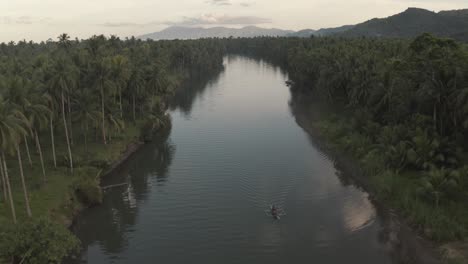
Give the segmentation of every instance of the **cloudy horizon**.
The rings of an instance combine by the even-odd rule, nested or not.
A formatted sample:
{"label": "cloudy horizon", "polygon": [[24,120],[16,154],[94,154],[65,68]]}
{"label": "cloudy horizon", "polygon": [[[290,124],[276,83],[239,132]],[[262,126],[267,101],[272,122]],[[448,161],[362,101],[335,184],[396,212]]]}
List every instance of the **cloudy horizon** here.
{"label": "cloudy horizon", "polygon": [[468,8],[468,0],[361,0],[353,1],[335,0],[289,0],[286,5],[280,1],[268,0],[182,0],[178,3],[168,1],[136,0],[70,0],[66,1],[58,0],[0,0],[0,23],[2,30],[0,37],[0,42],[16,41],[24,39],[38,41],[46,40],[50,38],[55,39],[60,34],[65,32],[73,37],[86,38],[96,34],[115,35],[122,37],[136,36],[161,30],[170,26],[210,27],[215,26],[240,27],[252,25],[270,28],[277,28],[295,30],[310,28],[315,29],[360,23],[375,17],[387,17],[403,11],[409,7],[416,7],[436,11]]}

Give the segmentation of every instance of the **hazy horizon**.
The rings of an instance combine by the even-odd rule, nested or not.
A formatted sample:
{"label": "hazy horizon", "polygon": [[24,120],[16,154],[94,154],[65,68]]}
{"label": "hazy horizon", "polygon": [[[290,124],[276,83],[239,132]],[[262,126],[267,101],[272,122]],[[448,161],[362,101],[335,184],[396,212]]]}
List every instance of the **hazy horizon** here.
{"label": "hazy horizon", "polygon": [[0,42],[25,40],[41,41],[51,38],[55,40],[60,33],[67,33],[73,38],[87,38],[95,34],[114,35],[121,37],[136,36],[162,30],[170,26],[183,26],[206,27],[220,26],[231,27],[257,26],[265,28],[277,28],[291,30],[316,29],[360,23],[375,17],[387,17],[403,11],[410,7],[424,8],[433,11],[460,9],[467,8],[468,4],[466,0],[417,0],[413,1],[399,0],[361,0],[355,1],[331,0],[294,0],[288,1],[286,6],[279,1],[255,0],[184,0],[178,3],[164,1],[136,0],[132,1],[126,0],[71,0],[67,1],[53,0],[20,0],[8,3],[4,0],[0,0],[2,34],[0,34]]}

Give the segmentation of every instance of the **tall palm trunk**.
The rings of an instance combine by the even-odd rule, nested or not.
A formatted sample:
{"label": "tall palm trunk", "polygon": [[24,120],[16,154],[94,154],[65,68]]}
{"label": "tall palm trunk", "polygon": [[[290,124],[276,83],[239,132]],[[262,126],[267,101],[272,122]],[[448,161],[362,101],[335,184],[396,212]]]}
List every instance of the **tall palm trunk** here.
{"label": "tall palm trunk", "polygon": [[0,174],[2,185],[2,190],[4,198],[5,204],[7,203],[8,199],[7,189],[5,177],[4,175],[3,164],[1,161],[1,156],[0,158]]}
{"label": "tall palm trunk", "polygon": [[54,168],[57,168],[56,154],[55,147],[54,129],[53,124],[53,113],[51,113],[50,116],[50,128],[51,138],[52,150],[53,156]]}
{"label": "tall palm trunk", "polygon": [[5,156],[3,151],[2,153],[3,167],[5,174],[5,180],[7,188],[9,198],[10,206],[12,214],[13,221],[16,225],[17,220],[16,219],[16,212],[15,208],[12,194],[11,189],[8,172]]}
{"label": "tall palm trunk", "polygon": [[29,146],[26,135],[23,135],[23,137],[25,144],[27,154],[28,160],[28,161],[31,167],[33,165],[32,163],[31,154],[30,156]]}
{"label": "tall palm trunk", "polygon": [[105,116],[104,93],[104,86],[102,82],[101,85],[101,101],[102,119],[102,129],[103,143],[106,144],[107,144],[106,138],[105,121]]}
{"label": "tall palm trunk", "polygon": [[119,103],[120,113],[120,117],[123,118],[123,114],[122,99],[122,90],[120,84],[119,86],[119,92],[118,90],[119,96]]}
{"label": "tall palm trunk", "polygon": [[37,150],[39,154],[42,170],[44,182],[46,182],[47,181],[46,176],[44,164],[42,150],[40,142],[37,131],[34,131],[36,144]]}
{"label": "tall palm trunk", "polygon": [[136,119],[136,111],[135,107],[136,109],[135,100],[136,102],[135,98],[135,94],[133,94],[133,99],[132,97],[133,103],[133,120],[135,123]]}
{"label": "tall palm trunk", "polygon": [[85,117],[85,129],[84,134],[85,150],[87,153],[88,149],[88,141],[87,139],[89,127],[88,129],[88,118]]}
{"label": "tall palm trunk", "polygon": [[72,118],[71,113],[71,103],[69,94],[67,94],[67,99],[68,117],[69,127],[70,139],[70,143],[72,146],[74,145],[73,134]]}
{"label": "tall palm trunk", "polygon": [[66,117],[65,112],[65,101],[63,91],[63,89],[62,88],[61,95],[62,114],[65,131],[65,135],[66,137],[68,152],[69,156],[70,170],[72,174],[73,172],[73,162],[71,149],[69,137],[68,132]]}
{"label": "tall palm trunk", "polygon": [[19,149],[19,144],[17,144],[16,148],[19,166],[20,170],[20,174],[22,185],[24,197],[25,198],[26,210],[29,217],[32,217],[32,215],[29,202],[29,198],[25,181],[24,175],[22,162],[20,148]]}

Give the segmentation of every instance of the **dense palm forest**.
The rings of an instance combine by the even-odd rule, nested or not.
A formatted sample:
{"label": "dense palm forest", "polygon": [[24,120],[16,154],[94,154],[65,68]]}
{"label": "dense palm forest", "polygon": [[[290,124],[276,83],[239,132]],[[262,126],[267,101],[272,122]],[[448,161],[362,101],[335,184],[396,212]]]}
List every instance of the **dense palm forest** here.
{"label": "dense palm forest", "polygon": [[[395,209],[426,237],[440,241],[463,239],[468,236],[468,169],[466,165],[468,145],[464,136],[468,129],[468,46],[453,40],[436,38],[426,33],[412,40],[353,38],[286,38],[214,39],[178,41],[142,41],[134,39],[121,40],[115,37],[95,36],[87,40],[72,40],[64,33],[58,40],[41,43],[24,42],[0,44],[0,123],[1,157],[0,258],[19,262],[23,259],[30,263],[57,262],[77,246],[76,240],[55,222],[62,223],[60,216],[73,214],[75,200],[88,204],[100,203],[99,175],[123,152],[128,144],[141,136],[170,125],[170,119],[165,113],[168,106],[167,99],[173,96],[180,83],[192,75],[212,74],[221,68],[223,54],[238,54],[263,59],[285,68],[289,73],[291,90],[296,97],[312,97],[324,103],[335,106],[337,110],[324,116],[316,125],[333,148],[351,155],[369,178],[371,192],[380,200]],[[34,241],[45,241],[40,246]]]}
{"label": "dense palm forest", "polygon": [[163,127],[170,126],[170,119],[166,113],[168,97],[172,96],[179,84],[190,76],[214,71],[222,66],[223,49],[211,40],[143,42],[134,38],[125,40],[114,37],[95,36],[86,40],[71,40],[67,34],[62,34],[57,40],[39,43],[27,42],[0,44],[0,188],[2,194],[0,200],[0,260],[33,263],[44,263],[57,262],[78,244],[65,228],[55,224],[65,222],[62,218],[71,216],[78,205],[70,200],[78,200],[82,203],[91,204],[99,203],[101,196],[98,177],[125,148],[130,142],[138,141],[142,130],[145,137]]}
{"label": "dense palm forest", "polygon": [[371,183],[377,197],[402,213],[404,217],[427,237],[441,241],[466,238],[468,234],[468,192],[467,141],[465,136],[468,131],[468,46],[450,39],[439,39],[426,33],[412,40],[404,40],[357,38],[343,38],[281,39],[265,38],[232,40],[227,42],[227,49],[232,52],[265,59],[285,67],[289,71],[293,93],[299,97],[309,94],[314,98],[340,109],[319,122],[316,127],[329,139],[330,147],[344,151],[360,161],[360,166],[369,176]]}

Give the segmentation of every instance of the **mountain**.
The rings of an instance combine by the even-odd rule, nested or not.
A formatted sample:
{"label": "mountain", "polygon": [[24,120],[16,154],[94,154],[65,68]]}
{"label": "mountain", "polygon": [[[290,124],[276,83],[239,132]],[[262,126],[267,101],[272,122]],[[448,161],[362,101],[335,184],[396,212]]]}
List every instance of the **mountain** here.
{"label": "mountain", "polygon": [[335,34],[342,33],[349,30],[355,26],[353,25],[344,25],[344,26],[333,28],[323,28],[316,31],[315,34],[317,36],[327,36]]}
{"label": "mountain", "polygon": [[311,36],[316,34],[317,31],[312,29],[306,29],[302,30],[288,34],[286,35],[289,37],[296,37],[307,38],[311,37]]}
{"label": "mountain", "polygon": [[448,37],[463,41],[468,41],[468,9],[434,12],[418,8],[408,8],[406,11],[386,18],[375,18],[356,25],[349,25],[333,28],[323,28],[318,30],[306,29],[295,32],[296,31],[277,29],[273,28],[269,29],[252,26],[248,26],[241,29],[221,27],[206,28],[196,27],[170,27],[161,31],[140,36],[141,39],[184,39],[238,37],[274,36],[289,37],[331,36],[360,37],[358,36],[377,37],[406,38],[411,38],[424,33],[431,33],[437,36],[444,37]]}
{"label": "mountain", "polygon": [[294,33],[294,31],[277,29],[273,28],[269,29],[252,26],[249,26],[238,29],[237,28],[215,27],[210,28],[192,27],[184,27],[174,26],[165,29],[159,32],[156,32],[139,36],[139,38],[144,39],[152,39],[156,40],[167,39],[189,39],[208,38],[245,37],[268,36],[286,36],[289,34]]}
{"label": "mountain", "polygon": [[460,40],[468,41],[468,9],[448,11],[434,12],[423,9],[415,8],[410,8],[399,14],[385,18],[380,19],[376,18],[357,25],[339,34],[346,36],[391,37],[397,37],[408,38],[416,36],[423,33],[430,33],[442,37],[451,37]]}

